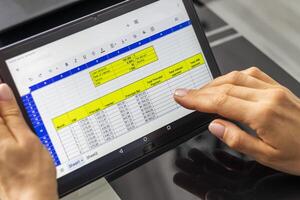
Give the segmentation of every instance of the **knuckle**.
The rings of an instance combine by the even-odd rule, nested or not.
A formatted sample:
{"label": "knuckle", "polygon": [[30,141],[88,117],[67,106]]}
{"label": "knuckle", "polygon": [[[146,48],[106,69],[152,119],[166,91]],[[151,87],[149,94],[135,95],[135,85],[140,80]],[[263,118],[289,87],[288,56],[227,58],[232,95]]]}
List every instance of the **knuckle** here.
{"label": "knuckle", "polygon": [[227,145],[231,148],[236,150],[241,151],[241,146],[242,148],[241,141],[241,137],[237,134],[230,134],[232,135],[228,138],[227,139],[228,143],[227,141]]}
{"label": "knuckle", "polygon": [[249,74],[251,76],[255,76],[262,73],[262,72],[258,67],[254,66],[252,67],[247,70],[247,74]]}
{"label": "knuckle", "polygon": [[238,79],[239,81],[242,75],[241,72],[237,71],[234,71],[230,73],[228,77],[228,79],[230,83],[234,83],[238,81]]}
{"label": "knuckle", "polygon": [[229,97],[225,94],[221,94],[217,95],[214,99],[213,102],[217,108],[219,108],[223,106],[226,102],[228,98]]}
{"label": "knuckle", "polygon": [[198,97],[199,95],[199,90],[194,90],[196,89],[192,90],[189,90],[189,94],[188,92],[189,96],[195,97]]}
{"label": "knuckle", "polygon": [[6,109],[6,111],[4,111],[4,117],[19,116],[21,115],[21,113],[19,109],[15,107],[10,108]]}
{"label": "knuckle", "polygon": [[232,90],[234,87],[234,85],[230,84],[226,84],[221,87],[221,92],[225,94],[230,94]]}
{"label": "knuckle", "polygon": [[270,97],[270,100],[273,101],[271,102],[276,104],[284,102],[287,98],[287,95],[285,90],[281,88],[278,88],[270,90],[271,99]]}

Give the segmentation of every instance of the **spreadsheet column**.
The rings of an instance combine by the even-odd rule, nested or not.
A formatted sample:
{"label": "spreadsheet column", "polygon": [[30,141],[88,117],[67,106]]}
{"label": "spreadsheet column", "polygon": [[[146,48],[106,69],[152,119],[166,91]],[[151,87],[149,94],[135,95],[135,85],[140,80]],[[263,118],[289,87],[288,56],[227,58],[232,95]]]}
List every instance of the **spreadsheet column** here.
{"label": "spreadsheet column", "polygon": [[80,121],[79,120],[79,124],[81,128],[81,129],[85,136],[89,150],[93,149],[99,146],[99,142],[98,141],[95,133],[90,122],[89,117]]}
{"label": "spreadsheet column", "polygon": [[78,146],[76,141],[73,136],[69,127],[66,128],[62,129],[58,132],[58,134],[59,136],[65,152],[69,160],[73,158],[75,158],[80,155],[79,147]]}
{"label": "spreadsheet column", "polygon": [[211,78],[206,67],[207,66],[201,66],[203,67],[199,67],[192,69],[194,70],[191,70],[190,74],[194,83],[194,87],[197,88],[199,88],[203,86],[212,80],[211,79]]}
{"label": "spreadsheet column", "polygon": [[86,136],[85,135],[81,128],[79,123],[75,123],[71,125],[70,124],[70,128],[77,145],[80,151],[80,153],[85,153],[89,151],[89,148]]}
{"label": "spreadsheet column", "polygon": [[94,133],[97,140],[99,144],[99,146],[105,143],[105,140],[101,131],[100,125],[99,124],[96,119],[95,114],[89,117],[89,119],[90,123],[93,128]]}
{"label": "spreadsheet column", "polygon": [[194,88],[194,85],[192,79],[190,75],[191,73],[189,72],[191,71],[187,72],[176,77],[168,81],[168,83],[170,87],[170,89],[172,92],[173,93],[177,90],[175,89],[184,88],[190,89]]}
{"label": "spreadsheet column", "polygon": [[134,96],[126,100],[128,107],[129,108],[132,115],[132,120],[133,120],[136,127],[139,127],[143,125],[144,123],[145,125],[145,121],[143,115],[143,114],[137,101],[136,102],[136,97]]}
{"label": "spreadsheet column", "polygon": [[100,111],[94,115],[99,126],[103,137],[105,142],[108,142],[114,139],[115,137],[115,132],[111,124],[105,111]]}
{"label": "spreadsheet column", "polygon": [[164,83],[159,85],[158,85],[148,90],[148,93],[150,97],[152,104],[154,107],[156,111],[158,117],[160,117],[169,112],[177,108],[177,104],[173,99],[173,95],[171,92],[171,91],[170,87],[168,83]]}
{"label": "spreadsheet column", "polygon": [[156,112],[152,104],[148,94],[147,91],[141,93],[136,95],[135,97],[141,111],[142,111],[143,117],[146,123],[147,123],[156,119],[157,117]]}
{"label": "spreadsheet column", "polygon": [[107,114],[107,119],[110,124],[110,125],[112,129],[113,127],[114,133],[113,137],[116,138],[128,132],[124,121],[120,113],[118,105],[115,105],[105,109],[105,111]]}
{"label": "spreadsheet column", "polygon": [[136,128],[136,126],[133,119],[132,114],[129,107],[128,106],[127,101],[126,101],[119,103],[118,106],[120,112],[126,127],[127,131],[130,131]]}

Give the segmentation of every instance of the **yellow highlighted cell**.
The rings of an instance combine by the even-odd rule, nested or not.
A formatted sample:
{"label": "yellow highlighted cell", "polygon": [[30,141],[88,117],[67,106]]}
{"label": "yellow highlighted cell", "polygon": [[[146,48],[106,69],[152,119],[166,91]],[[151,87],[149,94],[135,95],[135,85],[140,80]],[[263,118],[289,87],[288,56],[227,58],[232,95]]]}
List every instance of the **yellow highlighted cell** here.
{"label": "yellow highlighted cell", "polygon": [[65,115],[62,115],[54,119],[53,120],[53,124],[54,124],[56,129],[58,130],[66,127],[70,125],[71,124],[73,123],[71,122],[69,117],[68,114],[63,114]]}
{"label": "yellow highlighted cell", "polygon": [[115,91],[101,98],[101,101],[104,107],[104,109],[105,109],[120,102],[124,100],[124,96],[121,90],[116,90],[118,91]]}
{"label": "yellow highlighted cell", "polygon": [[149,89],[166,81],[166,77],[164,72],[163,71],[159,71],[161,72],[152,75],[143,79],[144,84],[146,87],[146,89]]}
{"label": "yellow highlighted cell", "polygon": [[143,81],[138,81],[125,87],[121,89],[125,97],[125,99],[129,98],[135,95],[144,91],[145,91],[145,87],[143,83]]}
{"label": "yellow highlighted cell", "polygon": [[158,57],[153,46],[147,48],[130,55],[123,58],[91,72],[90,71],[90,76],[96,88],[97,87],[106,83],[131,72],[155,62],[158,60]]}
{"label": "yellow highlighted cell", "polygon": [[86,109],[86,113],[87,111],[88,115],[92,115],[104,109],[104,107],[102,103],[102,99],[98,99],[96,100],[95,100],[89,103],[84,106]]}
{"label": "yellow highlighted cell", "polygon": [[185,61],[187,65],[191,68],[194,68],[200,65],[206,64],[205,63],[205,62],[204,58],[202,54],[199,54],[195,56],[190,58]]}
{"label": "yellow highlighted cell", "polygon": [[77,109],[70,111],[68,114],[70,121],[73,123],[77,122],[89,116],[87,112],[86,113],[86,109],[83,105],[82,107],[80,107]]}
{"label": "yellow highlighted cell", "polygon": [[[202,54],[198,54],[193,56],[171,66],[167,68],[157,72],[149,76],[135,82],[97,99],[75,109],[62,115],[55,118],[52,121],[56,129],[59,130],[79,121],[109,107],[117,104],[135,95],[143,92],[151,88],[161,84],[175,77],[185,73],[197,67],[201,67],[205,62]],[[104,75],[105,73],[109,74],[111,72],[107,68],[101,71]],[[125,61],[132,64],[132,58],[127,57]],[[151,49],[147,48],[149,49],[144,50],[144,54],[151,53]],[[119,62],[115,62],[113,66],[116,67]],[[143,53],[139,52],[137,56],[141,57],[143,56],[138,55]]]}

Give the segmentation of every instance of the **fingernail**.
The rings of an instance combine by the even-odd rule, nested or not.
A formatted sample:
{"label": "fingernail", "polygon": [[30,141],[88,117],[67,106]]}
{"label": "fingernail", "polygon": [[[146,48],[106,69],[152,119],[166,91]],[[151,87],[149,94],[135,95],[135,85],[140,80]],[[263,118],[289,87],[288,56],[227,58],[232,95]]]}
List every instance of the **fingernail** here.
{"label": "fingernail", "polygon": [[174,93],[175,96],[179,97],[183,97],[187,96],[188,92],[188,90],[186,89],[177,89]]}
{"label": "fingernail", "polygon": [[215,123],[211,123],[209,126],[209,131],[214,135],[220,139],[223,139],[224,137],[225,130],[225,126],[221,125],[223,124]]}
{"label": "fingernail", "polygon": [[11,90],[7,84],[0,84],[0,101],[9,101],[13,99],[13,96]]}

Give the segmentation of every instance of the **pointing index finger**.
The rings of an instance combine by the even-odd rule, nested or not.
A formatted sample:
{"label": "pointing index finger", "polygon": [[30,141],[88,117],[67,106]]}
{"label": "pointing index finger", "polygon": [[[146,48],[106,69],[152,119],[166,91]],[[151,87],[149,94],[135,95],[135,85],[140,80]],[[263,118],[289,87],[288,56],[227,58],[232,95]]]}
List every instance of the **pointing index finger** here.
{"label": "pointing index finger", "polygon": [[232,84],[237,86],[241,86],[250,88],[259,89],[266,89],[270,87],[270,84],[258,79],[246,74],[246,73],[235,71],[223,76],[217,78],[213,81],[205,86],[204,87],[204,88],[220,86],[221,85],[228,84]]}
{"label": "pointing index finger", "polygon": [[255,103],[234,97],[228,95],[223,93],[211,93],[203,92],[200,90],[185,90],[181,89],[176,91],[174,96],[176,101],[185,108],[207,113],[215,113],[227,118],[249,124],[251,117],[251,112],[255,106]]}

